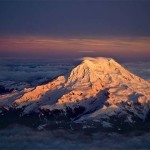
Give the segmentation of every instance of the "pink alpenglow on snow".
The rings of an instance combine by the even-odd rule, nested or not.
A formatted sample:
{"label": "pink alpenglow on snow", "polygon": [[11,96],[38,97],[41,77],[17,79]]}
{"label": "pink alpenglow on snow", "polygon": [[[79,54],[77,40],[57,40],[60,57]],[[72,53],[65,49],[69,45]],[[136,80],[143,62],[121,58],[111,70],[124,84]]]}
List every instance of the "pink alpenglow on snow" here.
{"label": "pink alpenglow on snow", "polygon": [[134,122],[134,117],[139,118],[144,121],[150,109],[150,83],[147,81],[133,74],[127,70],[118,63],[112,58],[105,58],[101,57],[95,58],[87,57],[82,59],[82,63],[77,66],[68,74],[58,77],[49,83],[32,88],[27,88],[21,91],[16,91],[9,94],[5,94],[0,96],[0,107],[13,107],[17,109],[23,109],[23,114],[29,114],[33,112],[38,112],[46,110],[46,111],[61,110],[66,113],[66,108],[73,110],[80,107],[84,108],[84,110],[76,116],[75,122],[79,123],[92,121],[95,122],[99,122],[105,127],[111,127],[112,125],[109,121],[112,116],[126,116],[124,121],[130,123]]}

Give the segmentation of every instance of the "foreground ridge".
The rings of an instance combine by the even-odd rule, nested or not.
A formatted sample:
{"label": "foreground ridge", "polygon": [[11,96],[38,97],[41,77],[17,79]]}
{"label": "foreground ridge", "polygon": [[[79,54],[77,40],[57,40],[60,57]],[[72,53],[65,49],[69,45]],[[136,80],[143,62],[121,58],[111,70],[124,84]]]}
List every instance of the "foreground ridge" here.
{"label": "foreground ridge", "polygon": [[139,121],[144,121],[148,118],[150,109],[150,83],[139,77],[129,72],[112,58],[105,58],[101,57],[95,58],[87,57],[82,59],[82,63],[77,66],[68,74],[64,76],[60,76],[55,79],[47,84],[38,86],[34,88],[26,88],[21,91],[16,91],[8,94],[0,95],[0,106],[2,110],[7,108],[7,110],[12,109],[17,110],[21,110],[21,116],[28,115],[35,113],[40,114],[48,116],[64,116],[69,119],[73,120],[73,122],[77,123],[96,124],[100,124],[104,127],[108,128],[113,127],[117,123],[124,123],[133,124]]}

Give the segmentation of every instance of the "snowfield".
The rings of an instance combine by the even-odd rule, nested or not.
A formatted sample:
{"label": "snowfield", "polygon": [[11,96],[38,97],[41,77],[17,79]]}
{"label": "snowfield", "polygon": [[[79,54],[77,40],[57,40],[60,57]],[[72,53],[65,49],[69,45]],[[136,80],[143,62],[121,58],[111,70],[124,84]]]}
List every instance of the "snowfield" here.
{"label": "snowfield", "polygon": [[147,81],[133,74],[127,70],[113,59],[100,57],[96,58],[85,57],[87,58],[83,58],[81,64],[72,69],[72,71],[64,76],[60,76],[55,79],[47,84],[41,85],[35,87],[25,88],[20,91],[13,91],[10,93],[0,95],[0,101],[1,115],[5,109],[5,111],[10,109],[17,110],[21,110],[21,116],[28,115],[35,113],[39,114],[43,116],[48,112],[49,116],[64,116],[76,123],[88,124],[93,125],[101,124],[101,126],[105,128],[109,128],[113,127],[117,124],[122,124],[126,123],[130,124],[134,124],[138,121],[143,122],[149,117],[150,105],[150,83]]}

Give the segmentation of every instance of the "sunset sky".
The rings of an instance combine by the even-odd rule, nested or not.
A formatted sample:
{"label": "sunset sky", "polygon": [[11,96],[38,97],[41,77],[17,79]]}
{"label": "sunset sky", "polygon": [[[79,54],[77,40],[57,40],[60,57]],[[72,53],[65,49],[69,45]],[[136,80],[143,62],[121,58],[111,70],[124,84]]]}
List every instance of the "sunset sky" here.
{"label": "sunset sky", "polygon": [[126,1],[112,0],[54,0],[41,1],[43,0],[36,1],[30,0],[26,1],[12,0],[8,1],[0,0],[0,57],[17,57],[58,58],[73,58],[85,56],[101,56],[114,57],[118,59],[140,61],[142,60],[149,61],[150,59],[150,1],[146,0],[143,1],[139,0],[130,0]]}

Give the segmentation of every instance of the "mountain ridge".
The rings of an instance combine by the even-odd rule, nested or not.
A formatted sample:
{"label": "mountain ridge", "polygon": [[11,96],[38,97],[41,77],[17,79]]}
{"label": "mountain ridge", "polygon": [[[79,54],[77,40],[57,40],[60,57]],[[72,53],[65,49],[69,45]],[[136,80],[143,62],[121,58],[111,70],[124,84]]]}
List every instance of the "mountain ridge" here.
{"label": "mountain ridge", "polygon": [[12,107],[16,109],[23,109],[23,115],[32,113],[33,112],[39,113],[45,111],[53,112],[56,110],[58,110],[66,115],[68,108],[78,115],[72,115],[77,118],[76,122],[87,122],[94,121],[109,125],[109,119],[113,116],[125,116],[127,122],[133,123],[135,117],[140,119],[144,121],[150,109],[150,84],[143,79],[131,73],[119,64],[112,58],[104,58],[102,57],[94,58],[87,57],[82,59],[82,63],[77,66],[68,74],[64,76],[60,76],[55,79],[51,82],[44,85],[38,86],[34,88],[28,88],[21,91],[22,92],[17,91],[13,93],[2,95],[0,98],[0,105],[1,107],[5,106]]}

